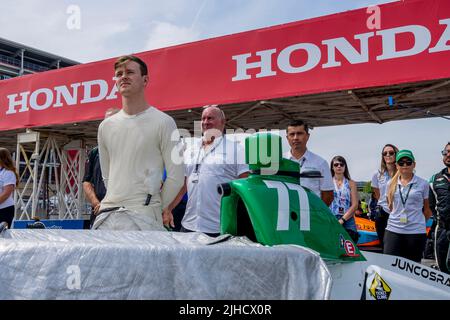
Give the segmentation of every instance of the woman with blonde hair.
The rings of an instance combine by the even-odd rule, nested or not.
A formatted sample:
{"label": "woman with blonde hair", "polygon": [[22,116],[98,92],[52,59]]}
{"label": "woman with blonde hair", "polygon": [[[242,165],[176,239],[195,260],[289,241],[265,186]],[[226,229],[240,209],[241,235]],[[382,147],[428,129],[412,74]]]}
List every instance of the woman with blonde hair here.
{"label": "woman with blonde hair", "polygon": [[0,222],[6,222],[9,228],[11,228],[14,215],[14,203],[13,194],[19,180],[18,175],[9,151],[4,148],[0,148]]}
{"label": "woman with blonde hair", "polygon": [[398,149],[394,144],[386,144],[383,148],[381,154],[381,160],[380,169],[375,172],[372,178],[371,185],[373,192],[373,196],[377,202],[377,208],[375,218],[376,231],[382,248],[383,246],[383,239],[390,211],[387,204],[385,195],[388,184],[397,171],[395,159]]}
{"label": "woman with blonde hair", "polygon": [[427,181],[415,175],[414,171],[416,163],[413,153],[409,150],[400,150],[396,156],[396,162],[397,172],[391,180],[386,194],[387,202],[390,212],[384,238],[384,253],[403,257],[419,263],[421,262],[422,256],[426,241],[426,220],[431,217],[432,213],[429,206],[429,186]]}

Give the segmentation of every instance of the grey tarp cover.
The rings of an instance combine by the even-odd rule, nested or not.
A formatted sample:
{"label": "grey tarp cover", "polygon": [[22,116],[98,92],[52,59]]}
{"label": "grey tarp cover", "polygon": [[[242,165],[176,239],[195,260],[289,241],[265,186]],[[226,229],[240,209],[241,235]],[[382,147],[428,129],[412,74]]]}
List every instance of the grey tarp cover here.
{"label": "grey tarp cover", "polygon": [[137,231],[63,230],[35,229],[15,230],[2,231],[0,238],[0,299],[328,299],[331,287],[331,277],[327,266],[317,253],[309,249],[294,245],[264,246],[251,242],[247,238],[224,235],[216,239],[200,233],[151,232]]}

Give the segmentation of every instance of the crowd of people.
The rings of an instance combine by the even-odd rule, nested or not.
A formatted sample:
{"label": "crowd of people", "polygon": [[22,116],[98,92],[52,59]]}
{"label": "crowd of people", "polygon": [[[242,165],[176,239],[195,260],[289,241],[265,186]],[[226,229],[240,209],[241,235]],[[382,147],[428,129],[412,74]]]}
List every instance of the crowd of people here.
{"label": "crowd of people", "polygon": [[[179,230],[183,232],[201,232],[213,237],[220,235],[220,196],[216,189],[217,185],[235,179],[248,177],[250,171],[248,165],[239,160],[236,155],[244,153],[238,142],[229,139],[223,134],[226,122],[224,111],[214,105],[203,109],[201,118],[202,138],[185,151],[178,136],[173,136],[177,129],[174,119],[148,104],[145,95],[145,89],[149,83],[148,69],[144,61],[135,56],[122,56],[114,64],[116,84],[122,99],[122,109],[109,112],[98,128],[98,148],[93,149],[89,154],[83,186],[87,198],[92,205],[91,228],[103,230]],[[436,236],[436,257],[441,270],[448,273],[450,225],[450,142],[442,152],[445,168],[434,176],[430,182],[416,175],[414,169],[417,163],[411,150],[400,150],[392,144],[385,145],[381,152],[381,163],[372,178],[373,198],[369,206],[376,212],[376,228],[384,253],[401,256],[420,263],[426,240],[426,220],[433,215],[437,223]],[[321,178],[300,179],[300,184],[309,189],[323,201],[354,241],[358,242],[358,234],[355,222],[355,214],[360,208],[356,183],[351,178],[347,160],[338,154],[329,162],[306,148],[310,135],[308,124],[299,120],[289,124],[286,130],[286,136],[290,149],[283,157],[299,163],[300,171],[320,171]],[[11,225],[14,213],[13,191],[19,180],[10,155],[6,149],[0,149],[0,219]],[[174,213],[181,203],[186,211],[174,218]]]}

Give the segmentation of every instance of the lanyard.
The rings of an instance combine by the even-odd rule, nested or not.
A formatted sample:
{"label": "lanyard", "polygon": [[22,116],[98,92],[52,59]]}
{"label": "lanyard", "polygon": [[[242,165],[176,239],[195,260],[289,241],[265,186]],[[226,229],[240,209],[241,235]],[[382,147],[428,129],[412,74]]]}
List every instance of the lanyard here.
{"label": "lanyard", "polygon": [[195,168],[194,173],[198,173],[200,168],[200,166],[203,162],[204,160],[207,156],[208,155],[213,152],[220,143],[222,139],[222,136],[215,141],[213,146],[210,150],[206,151],[201,159],[200,158],[202,148],[201,144],[198,152],[197,157],[195,164]]}
{"label": "lanyard", "polygon": [[410,184],[405,198],[403,198],[402,189],[401,191],[402,186],[400,184],[399,187],[399,192],[400,198],[404,209],[409,196],[409,194],[414,183],[413,183],[411,184]]}
{"label": "lanyard", "polygon": [[345,203],[347,199],[347,194],[344,189],[346,182],[347,179],[344,177],[341,187],[339,188],[337,185],[336,179],[333,178],[333,182],[335,187],[335,191],[336,199],[338,202],[340,206],[345,206]]}

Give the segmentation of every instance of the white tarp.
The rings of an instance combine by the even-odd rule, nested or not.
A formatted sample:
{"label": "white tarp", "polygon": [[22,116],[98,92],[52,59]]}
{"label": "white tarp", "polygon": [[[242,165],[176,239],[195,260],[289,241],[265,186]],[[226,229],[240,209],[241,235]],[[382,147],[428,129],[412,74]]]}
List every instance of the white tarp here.
{"label": "white tarp", "polygon": [[327,266],[316,252],[299,246],[287,245],[268,247],[251,242],[247,238],[222,236],[218,240],[199,233],[152,232],[136,231],[125,232],[92,230],[43,230],[35,229],[17,230],[11,229],[0,234],[0,299],[328,299],[331,287],[331,277]]}

